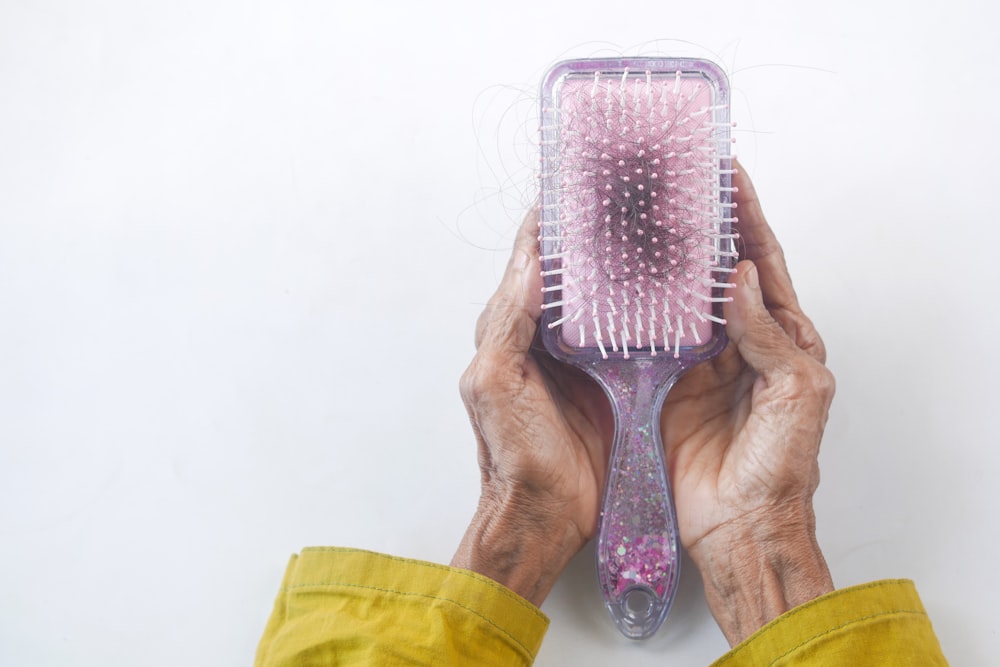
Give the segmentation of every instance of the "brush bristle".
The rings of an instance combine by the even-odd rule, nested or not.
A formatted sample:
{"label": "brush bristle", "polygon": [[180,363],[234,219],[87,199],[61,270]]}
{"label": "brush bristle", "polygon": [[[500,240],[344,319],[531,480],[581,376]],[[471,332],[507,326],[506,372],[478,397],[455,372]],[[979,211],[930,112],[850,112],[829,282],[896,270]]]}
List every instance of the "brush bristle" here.
{"label": "brush bristle", "polygon": [[713,83],[698,73],[625,71],[567,76],[558,86],[548,116],[554,120],[553,145],[542,171],[550,193],[543,204],[551,209],[542,229],[543,263],[546,297],[547,327],[560,327],[560,339],[571,348],[597,348],[605,358],[611,351],[627,357],[639,351],[652,355],[666,350],[679,357],[683,349],[707,343],[722,322],[719,309],[731,252],[731,207],[724,153],[729,124],[727,110],[717,100]]}

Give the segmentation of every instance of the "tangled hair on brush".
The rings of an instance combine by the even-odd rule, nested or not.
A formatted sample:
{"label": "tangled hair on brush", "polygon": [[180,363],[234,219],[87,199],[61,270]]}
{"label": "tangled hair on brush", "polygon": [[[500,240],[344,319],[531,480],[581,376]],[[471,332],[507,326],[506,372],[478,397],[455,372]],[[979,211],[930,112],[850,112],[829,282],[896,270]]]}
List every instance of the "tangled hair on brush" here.
{"label": "tangled hair on brush", "polygon": [[[705,180],[691,164],[697,159],[692,148],[685,146],[679,151],[668,149],[679,144],[672,133],[676,123],[691,119],[690,100],[667,121],[653,124],[612,95],[607,101],[610,112],[597,116],[589,113],[575,118],[564,127],[566,142],[560,169],[577,177],[566,179],[563,191],[566,208],[589,212],[595,219],[588,226],[591,234],[580,240],[600,263],[598,269],[603,279],[627,285],[632,280],[670,281],[688,271],[692,262],[700,266],[704,259],[698,257],[698,248],[704,248],[704,231],[692,220],[704,214]],[[595,105],[604,106],[605,100],[593,99]]]}
{"label": "tangled hair on brush", "polygon": [[561,84],[551,184],[558,198],[558,249],[544,258],[560,262],[562,299],[551,302],[563,309],[558,324],[591,322],[564,334],[573,345],[584,345],[588,336],[600,345],[606,333],[615,350],[622,330],[629,333],[623,345],[642,346],[641,331],[647,331],[646,342],[655,353],[655,337],[666,347],[688,334],[699,345],[718,319],[711,306],[719,300],[713,292],[724,287],[712,274],[726,270],[720,261],[734,235],[724,233],[720,221],[729,219],[725,201],[721,201],[719,129],[711,90],[697,78],[682,79],[681,72],[629,72],[627,68],[621,73],[568,78]]}

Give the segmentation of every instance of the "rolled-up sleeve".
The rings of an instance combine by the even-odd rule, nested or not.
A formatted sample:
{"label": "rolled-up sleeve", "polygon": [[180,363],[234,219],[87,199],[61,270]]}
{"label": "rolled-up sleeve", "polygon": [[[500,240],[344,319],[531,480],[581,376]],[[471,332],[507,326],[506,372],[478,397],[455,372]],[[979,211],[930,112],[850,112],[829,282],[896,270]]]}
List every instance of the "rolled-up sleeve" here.
{"label": "rolled-up sleeve", "polygon": [[317,665],[427,665],[435,664],[532,665],[549,622],[535,606],[494,581],[467,570],[353,549],[339,548],[311,548],[292,558],[257,652],[255,667],[281,667]]}
{"label": "rolled-up sleeve", "polygon": [[793,609],[772,621],[714,663],[714,667],[742,667],[822,665],[898,665],[935,666],[948,664],[912,580],[884,580],[835,591]]}

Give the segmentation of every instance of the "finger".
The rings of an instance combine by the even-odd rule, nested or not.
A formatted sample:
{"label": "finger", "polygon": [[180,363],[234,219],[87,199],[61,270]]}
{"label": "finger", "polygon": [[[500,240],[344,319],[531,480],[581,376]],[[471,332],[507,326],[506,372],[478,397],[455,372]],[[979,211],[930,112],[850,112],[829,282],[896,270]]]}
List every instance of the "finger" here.
{"label": "finger", "polygon": [[733,199],[737,203],[738,227],[743,245],[742,257],[753,261],[756,267],[763,301],[774,318],[797,346],[823,364],[826,358],[825,346],[810,320],[803,312],[797,298],[780,244],[766,220],[753,184],[738,162],[734,160],[735,172],[733,182],[737,189]]}
{"label": "finger", "polygon": [[733,197],[737,205],[736,211],[738,218],[737,226],[743,246],[741,258],[752,260],[758,268],[760,283],[764,294],[765,302],[772,306],[799,311],[798,302],[787,267],[781,246],[766,220],[752,181],[738,162],[734,160],[735,173],[733,177],[733,184],[737,189]]}
{"label": "finger", "polygon": [[724,305],[728,336],[737,346],[741,355],[752,368],[766,378],[774,372],[790,372],[795,356],[801,352],[778,322],[773,318],[764,302],[759,277],[760,273],[754,263],[746,260],[737,264],[737,271],[733,278],[734,286],[730,291],[733,300]]}
{"label": "finger", "polygon": [[531,345],[541,310],[542,296],[537,242],[539,211],[537,205],[528,212],[518,232],[505,272],[497,289],[477,321],[475,341],[477,349],[482,352],[502,352],[520,355],[526,354]]}

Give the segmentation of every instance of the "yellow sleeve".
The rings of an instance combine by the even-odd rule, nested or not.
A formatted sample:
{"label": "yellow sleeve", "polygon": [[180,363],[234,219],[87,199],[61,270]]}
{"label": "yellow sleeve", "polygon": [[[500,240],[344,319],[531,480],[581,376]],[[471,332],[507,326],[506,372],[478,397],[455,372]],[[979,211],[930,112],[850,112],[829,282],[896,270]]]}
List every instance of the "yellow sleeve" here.
{"label": "yellow sleeve", "polygon": [[255,667],[305,667],[313,665],[479,665],[488,666],[532,665],[549,622],[535,606],[494,581],[469,571],[359,550],[340,548],[310,548],[293,557],[258,649]]}
{"label": "yellow sleeve", "polygon": [[713,667],[832,665],[912,665],[916,666],[947,665],[930,622],[912,582],[908,580],[885,580],[835,591],[793,609],[772,621],[714,663]]}

